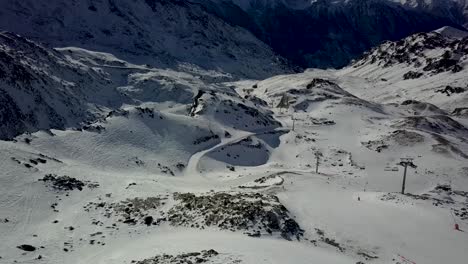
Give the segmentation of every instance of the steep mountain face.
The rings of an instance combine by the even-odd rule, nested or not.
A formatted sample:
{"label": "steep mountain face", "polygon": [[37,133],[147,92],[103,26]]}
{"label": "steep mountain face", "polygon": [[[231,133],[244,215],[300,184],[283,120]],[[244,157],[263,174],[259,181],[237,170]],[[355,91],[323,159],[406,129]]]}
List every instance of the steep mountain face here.
{"label": "steep mountain face", "polygon": [[129,63],[110,54],[90,51],[78,48],[69,48],[51,49],[15,34],[5,32],[0,35],[0,139],[11,139],[22,133],[53,129],[71,129],[99,131],[104,127],[93,123],[130,111],[121,108],[125,106],[132,106],[129,110],[155,116],[152,110],[146,111],[142,104],[161,104],[165,107],[176,105],[183,108],[181,115],[187,117],[204,116],[208,114],[228,126],[247,131],[278,125],[267,112],[254,108],[239,97],[233,90],[213,83],[230,78],[217,72],[205,71],[185,65],[185,71],[195,73],[191,74],[178,71],[167,70]]}
{"label": "steep mountain face", "polygon": [[[247,25],[248,29],[260,39],[272,47],[274,51],[289,59],[299,66],[312,68],[343,67],[363,52],[387,40],[398,40],[409,35],[419,32],[427,32],[448,25],[458,27],[459,20],[444,16],[440,16],[422,8],[409,8],[386,1],[376,0],[356,0],[352,1],[312,1],[308,2],[300,1],[234,1],[255,24]],[[233,16],[219,12],[217,13],[227,21],[236,24],[235,20],[229,19]],[[226,1],[221,1],[221,5],[226,5]]]}
{"label": "steep mountain face", "polygon": [[108,78],[100,72],[92,68],[79,64],[70,61],[58,51],[52,50],[12,33],[0,33],[0,95],[2,103],[0,107],[0,138],[4,139],[13,137],[20,133],[52,128],[61,129],[70,126],[76,126],[81,122],[97,117],[96,109],[87,105],[90,103],[107,107],[117,107],[125,101],[125,96],[113,89],[109,89]]}
{"label": "steep mountain face", "polygon": [[[446,16],[465,25],[466,26],[468,22],[468,1],[464,0],[379,0],[383,2],[390,2],[401,5],[408,8],[413,9],[428,11],[434,14]],[[293,9],[306,9],[318,2],[326,3],[329,5],[340,5],[345,3],[360,0],[293,0],[271,1],[249,0],[217,0],[220,1],[231,1],[245,10],[258,7],[274,6],[279,3]]]}
{"label": "steep mountain face", "polygon": [[389,0],[402,5],[409,8],[413,9],[417,9],[427,11],[437,15],[447,17],[454,21],[467,27],[468,27],[468,1],[464,0]]}
{"label": "steep mountain face", "polygon": [[55,46],[75,46],[114,54],[123,59],[136,63],[164,67],[176,68],[182,63],[197,65],[205,69],[221,71],[242,77],[263,78],[292,70],[283,57],[300,67],[338,68],[344,66],[367,50],[387,40],[397,40],[418,32],[427,32],[447,25],[457,27],[465,22],[460,6],[466,3],[433,1],[430,5],[418,1],[416,5],[408,2],[396,3],[387,0],[319,1],[293,0],[272,1],[258,0],[212,0],[208,1],[194,0],[140,0],[131,2],[120,0],[96,1],[75,1],[53,0],[47,3],[35,1],[0,0],[0,28]]}
{"label": "steep mountain face", "polygon": [[[421,72],[415,72],[415,75],[421,75],[425,72],[430,75],[449,71],[455,73],[464,70],[468,53],[468,38],[466,37],[452,39],[437,32],[431,32],[429,33],[420,33],[396,42],[387,42],[367,53],[365,53],[362,59],[354,64],[353,67],[358,68],[364,65],[373,65],[377,64],[385,68],[397,65],[400,67],[404,66],[409,67],[413,67]],[[412,79],[416,79],[420,77],[411,77]]]}
{"label": "steep mountain face", "polygon": [[383,102],[398,102],[402,100],[418,100],[434,104],[450,112],[461,113],[465,111],[468,94],[467,78],[468,74],[468,33],[451,28],[443,28],[433,32],[416,34],[395,42],[387,42],[365,54],[361,59],[341,71],[342,74],[360,77],[372,82],[374,88],[362,88],[353,92],[368,99]]}
{"label": "steep mountain face", "polygon": [[304,9],[310,7],[316,0],[279,0],[275,1],[261,0],[214,0],[220,2],[231,2],[242,8],[244,10],[248,11],[252,9],[259,9],[274,8],[278,6],[284,6],[288,8],[297,9]]}
{"label": "steep mountain face", "polygon": [[228,24],[199,5],[188,1],[150,0],[127,1],[119,0],[105,0],[73,1],[55,0],[44,2],[29,0],[23,1],[0,0],[0,28],[26,36],[35,40],[47,43],[55,47],[73,46],[111,53],[119,57],[136,63],[156,66],[176,68],[182,63],[194,64],[206,69],[222,71],[238,76],[250,77],[269,76],[290,70],[284,60],[274,54],[269,47],[257,39],[245,29]]}

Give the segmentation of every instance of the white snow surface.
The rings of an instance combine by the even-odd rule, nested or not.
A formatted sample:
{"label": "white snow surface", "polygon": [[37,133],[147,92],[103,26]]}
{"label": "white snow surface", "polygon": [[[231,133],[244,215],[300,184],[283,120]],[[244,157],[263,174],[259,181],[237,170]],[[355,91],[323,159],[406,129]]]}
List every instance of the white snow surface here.
{"label": "white snow surface", "polygon": [[466,31],[462,31],[458,29],[456,29],[452,27],[447,26],[434,31],[444,36],[450,38],[463,38],[468,36],[468,32]]}
{"label": "white snow surface", "polygon": [[[164,254],[176,255],[213,249],[225,258],[245,263],[387,263],[466,264],[468,233],[454,230],[454,220],[462,230],[468,230],[468,219],[459,213],[467,210],[468,172],[468,121],[466,116],[451,115],[453,109],[467,106],[466,92],[447,96],[434,91],[448,85],[461,86],[467,83],[467,70],[430,74],[420,79],[403,80],[402,75],[414,67],[400,64],[385,68],[377,63],[364,62],[341,70],[309,70],[299,74],[279,75],[268,79],[227,82],[222,73],[197,69],[181,72],[131,63],[111,54],[70,47],[54,50],[57,61],[106,78],[99,84],[110,98],[119,93],[124,95],[118,106],[102,103],[96,90],[76,88],[79,99],[100,115],[81,127],[71,123],[63,129],[38,129],[16,136],[12,141],[0,141],[0,263],[131,263]],[[129,199],[163,196],[189,192],[202,196],[221,192],[230,193],[274,195],[305,233],[300,239],[290,241],[262,230],[260,238],[248,236],[241,230],[222,230],[217,226],[192,227],[172,225],[166,220],[157,225],[146,226],[139,221],[134,225],[119,222],[116,215],[106,216],[100,208]],[[41,180],[47,174],[67,175],[89,184],[81,190],[59,191]],[[402,168],[397,165],[401,157],[413,157],[417,168],[409,168],[405,190],[412,195],[401,195]],[[179,203],[169,197],[164,205],[141,212],[156,217]],[[36,246],[36,251],[26,252],[16,247],[25,244]],[[442,51],[426,50],[428,56],[438,57]],[[439,185],[449,185],[454,192],[440,190]],[[288,108],[276,107],[286,97]],[[317,173],[315,153],[321,153]],[[28,104],[17,101],[18,106],[26,108]],[[98,206],[88,211],[90,203]],[[386,170],[397,166],[398,171]]]}

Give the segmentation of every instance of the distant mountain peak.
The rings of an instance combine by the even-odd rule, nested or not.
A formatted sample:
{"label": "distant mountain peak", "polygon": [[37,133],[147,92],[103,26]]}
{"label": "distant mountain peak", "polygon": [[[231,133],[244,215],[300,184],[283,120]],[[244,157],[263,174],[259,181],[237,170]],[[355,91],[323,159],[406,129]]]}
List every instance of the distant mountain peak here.
{"label": "distant mountain peak", "polygon": [[446,37],[451,38],[456,38],[458,39],[463,38],[468,36],[468,31],[464,31],[448,26],[444,26],[446,27],[443,27],[434,31]]}
{"label": "distant mountain peak", "polygon": [[447,72],[457,73],[463,71],[468,59],[468,38],[464,38],[463,34],[468,37],[468,33],[449,27],[445,27],[428,33],[418,33],[401,40],[393,42],[389,41],[375,48],[371,51],[365,54],[362,59],[353,64],[353,68],[358,68],[368,65],[378,65],[379,67],[388,68],[396,66],[410,70],[411,74],[406,75],[405,79],[416,79],[425,75],[432,75]]}

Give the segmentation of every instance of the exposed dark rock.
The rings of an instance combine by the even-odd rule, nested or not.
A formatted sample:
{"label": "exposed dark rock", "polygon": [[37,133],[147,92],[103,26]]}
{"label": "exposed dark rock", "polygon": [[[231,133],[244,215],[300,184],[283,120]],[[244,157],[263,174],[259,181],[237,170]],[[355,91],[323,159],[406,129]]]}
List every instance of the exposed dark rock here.
{"label": "exposed dark rock", "polygon": [[180,171],[184,170],[186,166],[184,163],[180,163],[180,162],[176,164],[175,167]]}
{"label": "exposed dark rock", "polygon": [[151,212],[153,213],[163,205],[166,198],[160,197],[156,197],[138,198],[138,197],[115,203],[99,202],[95,203],[91,202],[84,207],[85,211],[90,211],[91,209],[98,210],[102,210],[105,217],[110,218],[113,216],[117,216],[121,218],[118,220],[126,224],[133,224],[141,223],[146,225],[157,224],[158,220],[155,221],[154,217],[147,215]]}
{"label": "exposed dark rock", "polygon": [[[179,203],[169,210],[168,215],[168,219],[172,225],[181,226],[192,226],[207,227],[212,226],[228,230],[243,230],[249,233],[258,229],[266,230],[267,227],[273,232],[278,233],[284,238],[289,240],[293,238],[299,239],[303,235],[303,231],[296,222],[289,215],[287,210],[279,201],[277,197],[258,193],[241,193],[235,194],[221,193],[217,193],[199,196],[189,193],[182,194],[176,193],[173,198]],[[195,222],[194,223],[194,219],[199,219]]]}
{"label": "exposed dark rock", "polygon": [[364,142],[362,144],[369,149],[379,152],[379,153],[384,150],[389,148],[389,147],[394,145],[401,146],[413,146],[418,144],[424,142],[424,136],[416,132],[411,131],[407,130],[395,130],[389,134],[381,137],[381,139]]}
{"label": "exposed dark rock", "polygon": [[462,108],[457,108],[453,110],[452,114],[456,116],[459,116],[468,117],[468,107],[460,107]]}
{"label": "exposed dark rock", "polygon": [[178,255],[167,255],[169,254],[158,255],[154,257],[139,261],[132,261],[132,263],[141,264],[171,264],[178,263],[183,264],[206,263],[208,262],[213,263],[223,263],[228,264],[241,263],[241,261],[228,256],[224,256],[216,251],[212,249],[208,250],[203,250],[199,252],[195,252],[185,253]]}
{"label": "exposed dark rock", "polygon": [[36,247],[32,246],[33,245],[24,244],[17,247],[18,248],[22,250],[31,252],[36,250]]}
{"label": "exposed dark rock", "polygon": [[423,73],[411,71],[408,72],[403,75],[403,79],[405,80],[412,79],[417,79],[423,76]]}
{"label": "exposed dark rock", "polygon": [[[463,70],[462,63],[458,60],[463,56],[468,54],[468,38],[460,39],[455,39],[447,38],[440,34],[435,32],[428,33],[419,33],[408,37],[402,40],[394,42],[387,42],[375,48],[371,51],[364,54],[363,58],[354,64],[354,68],[367,64],[377,64],[383,67],[389,67],[397,65],[408,66],[412,66],[423,71],[427,72],[427,74],[432,75],[444,72],[451,72],[455,73]],[[403,75],[404,80],[420,78],[424,74],[418,71],[409,71]],[[443,54],[430,57],[423,56],[424,52],[429,50],[446,50]]]}
{"label": "exposed dark rock", "polygon": [[327,244],[337,248],[339,250],[343,252],[345,250],[339,243],[335,241],[335,239],[330,238],[326,236],[324,231],[320,229],[316,228],[315,230],[316,230],[317,235],[319,235],[321,241]]}
{"label": "exposed dark rock", "polygon": [[211,140],[215,140],[219,139],[219,136],[215,134],[214,134],[200,138],[196,139],[193,143],[195,145],[199,145],[199,144],[207,142]]}
{"label": "exposed dark rock", "polygon": [[307,89],[311,89],[317,86],[322,85],[327,85],[332,86],[336,85],[336,84],[328,80],[318,78],[314,78],[306,87]]}
{"label": "exposed dark rock", "polygon": [[444,93],[448,96],[451,96],[453,94],[457,94],[462,93],[467,91],[467,89],[466,88],[458,87],[453,87],[448,85],[443,89],[436,90],[436,92],[440,93]]}
{"label": "exposed dark rock", "polygon": [[144,219],[144,224],[148,226],[150,226],[153,222],[153,217],[151,216],[146,216]]}
{"label": "exposed dark rock", "polygon": [[365,252],[359,251],[361,252],[356,253],[359,255],[363,257],[367,260],[377,259],[379,257],[377,256],[371,255]]}
{"label": "exposed dark rock", "polygon": [[172,176],[175,176],[175,174],[171,168],[167,166],[163,165],[159,163],[158,164],[157,163],[158,167],[162,173],[169,174]]}
{"label": "exposed dark rock", "polygon": [[430,71],[435,73],[439,73],[448,71],[457,72],[461,70],[462,68],[458,63],[458,61],[453,59],[441,58],[442,59],[434,60],[429,60],[426,66],[422,69],[425,71]]}
{"label": "exposed dark rock", "polygon": [[383,201],[392,201],[396,203],[403,203],[421,201],[426,202],[438,207],[446,208],[450,209],[455,217],[462,221],[468,222],[468,192],[464,191],[457,190],[453,190],[450,185],[438,185],[433,189],[427,193],[419,194],[413,194],[407,193],[404,195],[393,193],[384,194],[380,199]]}
{"label": "exposed dark rock", "polygon": [[205,91],[201,90],[200,89],[195,97],[194,96],[193,102],[189,111],[189,115],[194,117],[197,111],[199,106],[203,100],[203,99],[200,98],[205,94]]}
{"label": "exposed dark rock", "polygon": [[418,130],[430,133],[445,134],[450,134],[456,136],[464,137],[468,134],[468,130],[465,126],[453,119],[448,116],[439,114],[440,115],[424,116],[411,116],[405,117],[397,121],[391,126],[400,129]]}
{"label": "exposed dark rock", "polygon": [[93,125],[84,125],[82,126],[82,130],[90,132],[99,133],[100,133],[106,129],[104,127],[100,125],[95,125],[95,124]]}
{"label": "exposed dark rock", "polygon": [[46,183],[50,183],[54,189],[59,190],[67,191],[71,191],[77,189],[81,191],[85,185],[85,183],[75,178],[70,177],[65,175],[66,176],[58,176],[53,174],[49,174],[45,176],[44,177],[44,178],[39,180]]}

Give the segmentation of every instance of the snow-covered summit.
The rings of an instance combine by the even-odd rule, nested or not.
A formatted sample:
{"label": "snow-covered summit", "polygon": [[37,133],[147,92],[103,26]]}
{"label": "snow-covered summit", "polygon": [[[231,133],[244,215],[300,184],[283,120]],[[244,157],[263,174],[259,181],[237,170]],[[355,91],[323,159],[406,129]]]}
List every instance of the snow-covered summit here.
{"label": "snow-covered summit", "polygon": [[468,31],[463,31],[452,27],[446,26],[434,31],[446,37],[451,38],[456,38],[458,39],[468,37]]}
{"label": "snow-covered summit", "polygon": [[[463,70],[468,58],[468,39],[463,37],[463,31],[455,31],[455,29],[444,28],[440,30],[428,33],[424,33],[416,34],[397,42],[387,42],[365,54],[362,59],[356,62],[352,67],[357,68],[365,64],[378,64],[384,67],[389,67],[396,64],[411,65],[423,72],[436,73],[451,71],[455,73]],[[457,36],[462,36],[462,38],[454,38],[453,33],[458,33]]]}
{"label": "snow-covered summit", "polygon": [[372,100],[391,102],[404,99],[415,99],[434,104],[450,112],[460,108],[465,108],[468,94],[467,80],[468,72],[468,37],[458,38],[466,33],[446,27],[432,32],[415,34],[399,41],[385,43],[367,53],[360,59],[341,71],[341,74],[365,78],[375,84],[375,89],[361,88],[358,94]]}

